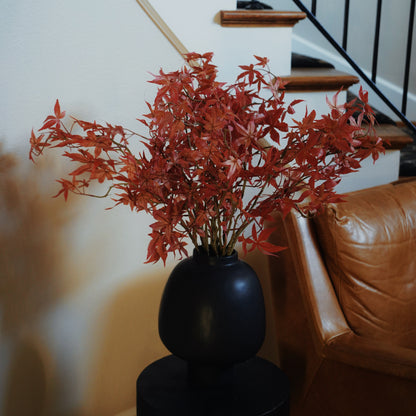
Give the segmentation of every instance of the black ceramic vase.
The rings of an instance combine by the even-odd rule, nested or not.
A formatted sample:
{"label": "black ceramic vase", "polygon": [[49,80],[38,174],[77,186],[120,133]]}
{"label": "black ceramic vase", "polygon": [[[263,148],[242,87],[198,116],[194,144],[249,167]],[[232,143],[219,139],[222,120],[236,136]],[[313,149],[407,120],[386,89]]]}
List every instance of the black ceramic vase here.
{"label": "black ceramic vase", "polygon": [[162,297],[159,314],[159,332],[161,340],[172,354],[187,361],[191,381],[197,384],[208,384],[219,383],[228,377],[234,364],[245,361],[255,355],[263,343],[265,334],[265,315],[264,300],[261,286],[254,270],[246,263],[238,259],[236,251],[230,256],[220,257],[212,256],[201,250],[194,250],[193,256],[181,261],[173,270],[168,280]]}

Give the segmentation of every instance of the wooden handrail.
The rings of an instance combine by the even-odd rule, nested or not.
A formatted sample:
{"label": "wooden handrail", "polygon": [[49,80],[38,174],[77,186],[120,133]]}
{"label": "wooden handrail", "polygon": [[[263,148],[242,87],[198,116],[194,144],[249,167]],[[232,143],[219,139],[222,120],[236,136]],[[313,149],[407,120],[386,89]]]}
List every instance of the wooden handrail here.
{"label": "wooden handrail", "polygon": [[164,35],[174,47],[182,56],[190,52],[188,50],[184,45],[157,12],[149,2],[148,0],[136,0],[137,2]]}

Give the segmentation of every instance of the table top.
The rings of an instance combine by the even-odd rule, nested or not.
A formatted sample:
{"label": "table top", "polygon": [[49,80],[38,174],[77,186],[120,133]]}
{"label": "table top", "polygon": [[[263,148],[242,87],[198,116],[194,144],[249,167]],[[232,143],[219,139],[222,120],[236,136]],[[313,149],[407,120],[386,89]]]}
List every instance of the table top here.
{"label": "table top", "polygon": [[277,366],[266,360],[256,357],[246,362],[234,366],[232,381],[228,386],[216,387],[199,387],[191,385],[188,381],[187,374],[188,367],[186,362],[174,356],[168,356],[151,364],[140,375],[137,382],[137,396],[138,412],[140,416],[226,416],[284,416],[289,415],[289,383],[287,377]]}

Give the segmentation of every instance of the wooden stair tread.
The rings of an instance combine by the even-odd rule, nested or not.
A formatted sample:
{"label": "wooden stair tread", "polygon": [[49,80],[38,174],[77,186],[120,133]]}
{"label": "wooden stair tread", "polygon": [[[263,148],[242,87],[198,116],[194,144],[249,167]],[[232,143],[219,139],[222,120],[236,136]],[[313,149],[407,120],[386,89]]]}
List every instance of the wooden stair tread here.
{"label": "wooden stair tread", "polygon": [[223,10],[220,12],[221,20],[221,25],[227,27],[291,27],[307,16],[304,12],[288,11],[254,10],[239,10],[233,10],[229,11]]}
{"label": "wooden stair tread", "polygon": [[293,68],[291,74],[291,75],[281,77],[283,81],[288,82],[285,88],[287,92],[304,91],[308,91],[312,92],[319,91],[337,91],[342,88],[345,90],[354,84],[359,83],[359,77],[330,68]]}
{"label": "wooden stair tread", "polygon": [[405,131],[394,125],[388,124],[382,124],[377,126],[376,127],[376,131],[377,135],[383,139],[389,141],[385,145],[386,149],[393,150],[401,149],[406,146],[413,143],[413,139],[407,135]]}

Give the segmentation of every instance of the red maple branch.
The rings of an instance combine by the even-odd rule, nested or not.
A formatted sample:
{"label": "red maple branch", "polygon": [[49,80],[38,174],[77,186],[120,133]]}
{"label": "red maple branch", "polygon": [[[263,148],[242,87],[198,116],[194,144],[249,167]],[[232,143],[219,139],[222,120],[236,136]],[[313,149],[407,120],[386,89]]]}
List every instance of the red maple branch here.
{"label": "red maple branch", "polygon": [[[304,215],[316,214],[325,203],[342,199],[334,189],[342,176],[360,168],[360,161],[371,156],[375,161],[383,150],[382,141],[375,136],[373,112],[368,104],[368,94],[360,89],[359,100],[341,105],[336,104],[337,94],[329,105],[329,113],[319,118],[315,111],[308,112],[300,119],[293,118],[298,99],[286,104],[283,82],[269,71],[267,58],[255,57],[257,63],[243,66],[234,84],[218,82],[216,66],[212,64],[213,55],[192,53],[186,56],[187,65],[177,71],[166,73],[161,70],[151,82],[159,86],[153,103],[148,103],[149,112],[139,121],[147,127],[148,136],[144,137],[120,126],[73,119],[67,128],[64,122],[65,116],[57,99],[52,116],[48,116],[37,136],[32,130],[30,159],[42,154],[46,148],[65,148],[63,155],[78,166],[69,173],[69,179],[59,179],[61,188],[57,194],[67,198],[70,193],[104,197],[111,195],[116,205],[123,204],[136,211],[144,211],[152,215],[155,221],[151,226],[147,262],[165,261],[169,252],[186,255],[186,237],[197,247],[201,245],[219,255],[229,255],[239,240],[245,252],[257,248],[270,255],[282,250],[267,242],[271,231],[264,228],[264,222],[275,210],[286,214],[294,208]],[[98,196],[88,190],[93,182],[108,184],[107,192]],[[137,153],[132,151],[129,143],[132,139],[140,140],[145,149]]]}

